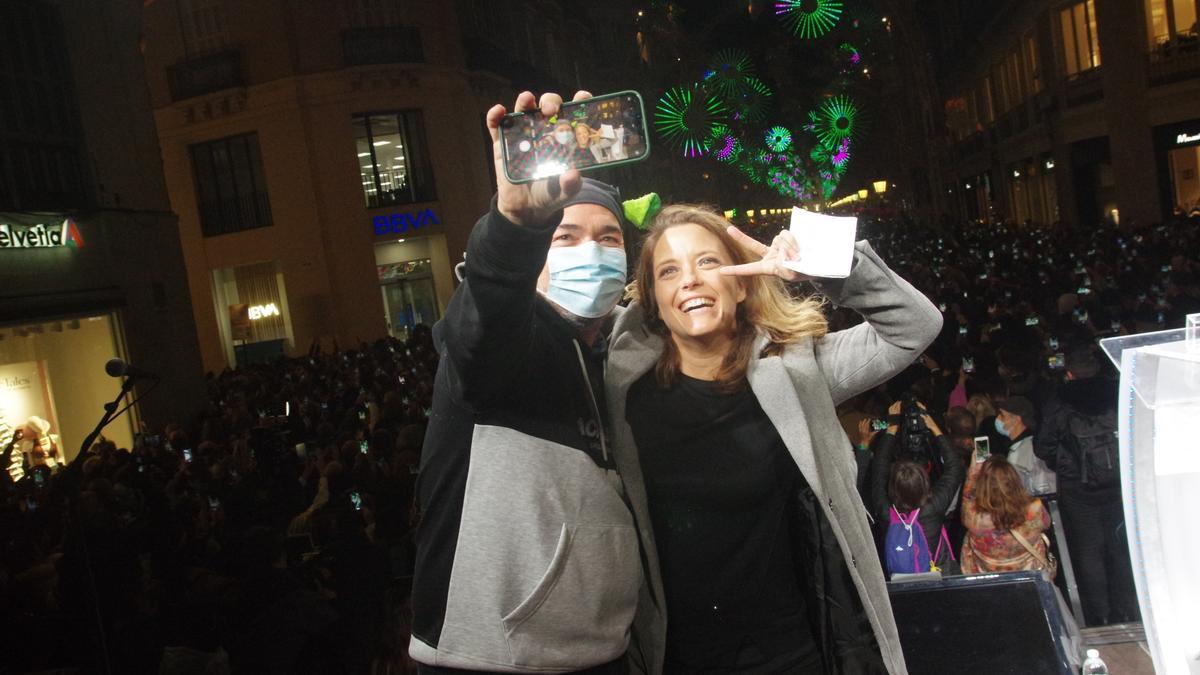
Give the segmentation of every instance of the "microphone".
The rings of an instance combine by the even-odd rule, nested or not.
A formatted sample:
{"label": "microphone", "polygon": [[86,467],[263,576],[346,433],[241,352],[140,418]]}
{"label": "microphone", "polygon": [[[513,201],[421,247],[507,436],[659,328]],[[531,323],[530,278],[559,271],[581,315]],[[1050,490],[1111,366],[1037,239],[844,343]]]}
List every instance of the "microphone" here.
{"label": "microphone", "polygon": [[112,377],[126,377],[132,380],[141,378],[148,379],[159,379],[157,374],[137,367],[126,362],[119,358],[112,358],[106,363],[105,368],[106,373]]}

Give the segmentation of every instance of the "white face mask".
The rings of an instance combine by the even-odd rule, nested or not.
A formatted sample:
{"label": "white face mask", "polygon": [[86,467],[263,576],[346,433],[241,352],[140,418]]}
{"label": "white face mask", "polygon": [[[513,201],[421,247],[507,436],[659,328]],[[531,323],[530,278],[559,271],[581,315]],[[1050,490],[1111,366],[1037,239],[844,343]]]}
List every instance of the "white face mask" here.
{"label": "white face mask", "polygon": [[605,247],[591,240],[575,246],[553,247],[548,252],[549,285],[545,295],[557,305],[577,316],[591,319],[604,317],[615,307],[624,290],[626,278],[626,255],[623,247]]}
{"label": "white face mask", "polygon": [[569,131],[562,131],[554,133],[554,136],[557,142],[563,145],[569,145],[574,138],[573,132]]}

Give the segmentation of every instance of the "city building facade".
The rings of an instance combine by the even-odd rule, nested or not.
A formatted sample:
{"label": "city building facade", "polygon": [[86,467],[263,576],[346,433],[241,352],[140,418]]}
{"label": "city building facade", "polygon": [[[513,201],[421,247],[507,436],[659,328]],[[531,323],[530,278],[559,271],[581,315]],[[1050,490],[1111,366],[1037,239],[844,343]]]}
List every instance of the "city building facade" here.
{"label": "city building facade", "polygon": [[1197,0],[1017,0],[985,9],[965,0],[946,0],[937,7],[939,81],[949,148],[941,188],[963,218],[992,222],[1000,220],[1086,227],[1103,219],[1124,223],[1160,223],[1177,209],[1189,210],[1200,205],[1200,183],[1196,182],[1200,153],[1200,38],[1197,34]]}
{"label": "city building facade", "polygon": [[0,446],[6,445],[13,431],[35,417],[45,421],[43,444],[54,438],[62,452],[58,459],[72,459],[120,386],[104,372],[107,361],[117,356],[161,376],[164,388],[153,394],[144,379],[134,392],[145,397],[106,429],[104,435],[122,447],[131,447],[139,420],[155,424],[191,421],[202,405],[205,390],[177,226],[167,198],[139,48],[142,3],[134,0],[97,3],[84,0],[32,0],[0,4],[0,23],[7,37],[0,65]]}
{"label": "city building facade", "polygon": [[347,347],[389,335],[402,337],[417,324],[432,325],[444,311],[457,282],[452,269],[462,260],[469,232],[494,192],[494,168],[483,118],[492,103],[512,101],[520,89],[572,91],[589,81],[596,50],[575,50],[570,35],[597,35],[593,18],[560,3],[430,3],[411,0],[266,0],[249,4],[224,0],[158,0],[147,4],[144,15],[146,69],[172,207],[177,212],[205,368],[215,370],[286,354],[304,354],[315,345]]}

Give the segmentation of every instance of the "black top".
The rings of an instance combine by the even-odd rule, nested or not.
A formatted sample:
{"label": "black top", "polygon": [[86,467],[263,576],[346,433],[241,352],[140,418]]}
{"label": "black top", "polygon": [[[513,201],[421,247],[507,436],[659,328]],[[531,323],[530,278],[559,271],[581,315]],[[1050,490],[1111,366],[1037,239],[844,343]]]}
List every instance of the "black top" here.
{"label": "black top", "polygon": [[651,519],[661,565],[668,614],[667,667],[713,669],[731,665],[748,640],[769,657],[793,651],[816,653],[816,645],[807,621],[792,554],[795,520],[790,504],[804,480],[778,433],[747,386],[736,393],[722,393],[711,383],[680,375],[670,390],[659,389],[652,371],[631,386],[627,400],[627,416],[639,450]]}

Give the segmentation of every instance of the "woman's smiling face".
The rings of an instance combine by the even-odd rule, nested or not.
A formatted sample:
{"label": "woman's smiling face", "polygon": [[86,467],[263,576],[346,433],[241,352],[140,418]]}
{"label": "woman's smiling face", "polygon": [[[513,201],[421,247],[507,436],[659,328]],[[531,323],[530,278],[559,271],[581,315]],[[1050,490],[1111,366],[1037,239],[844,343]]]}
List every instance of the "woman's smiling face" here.
{"label": "woman's smiling face", "polygon": [[737,277],[721,275],[718,268],[736,263],[720,238],[699,225],[685,224],[666,229],[658,240],[653,251],[653,288],[659,316],[677,341],[712,342],[713,337],[721,341],[732,336],[735,328],[737,306],[746,298],[746,292]]}

